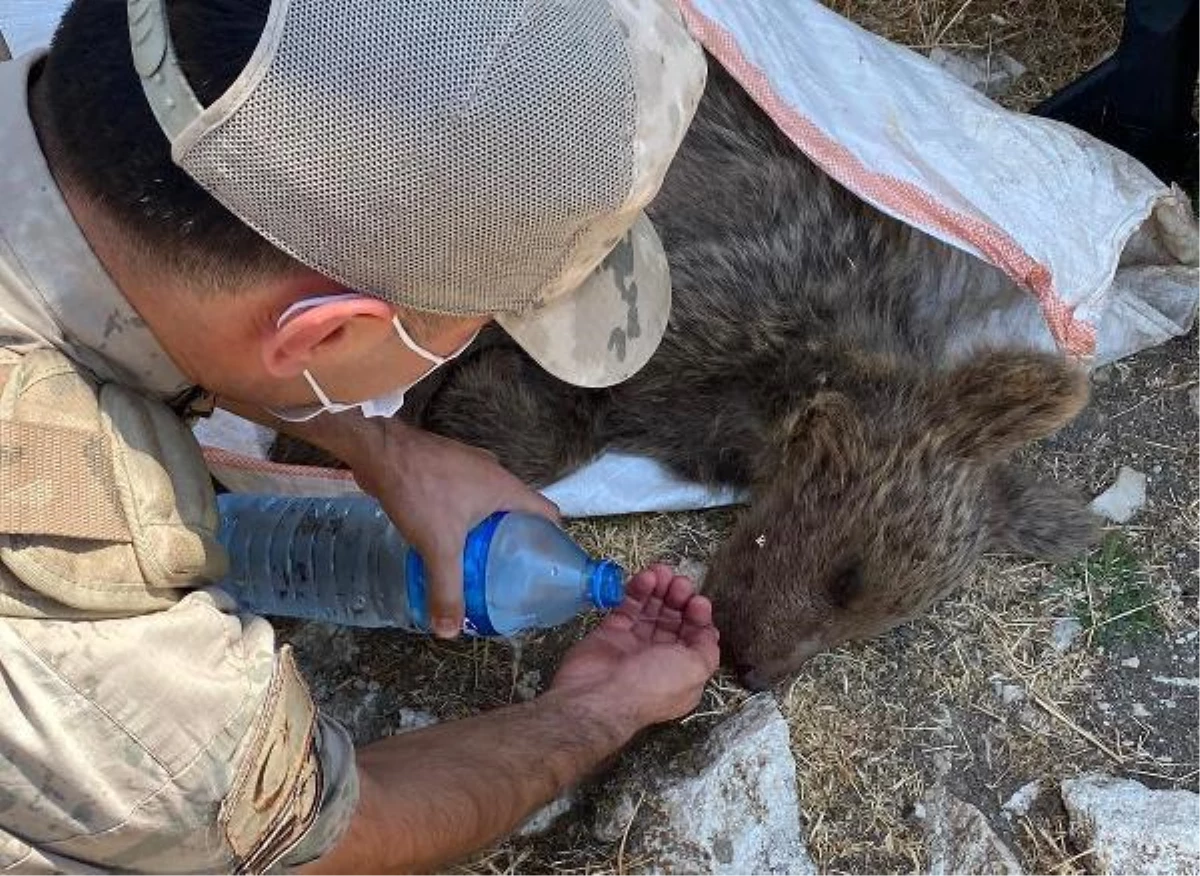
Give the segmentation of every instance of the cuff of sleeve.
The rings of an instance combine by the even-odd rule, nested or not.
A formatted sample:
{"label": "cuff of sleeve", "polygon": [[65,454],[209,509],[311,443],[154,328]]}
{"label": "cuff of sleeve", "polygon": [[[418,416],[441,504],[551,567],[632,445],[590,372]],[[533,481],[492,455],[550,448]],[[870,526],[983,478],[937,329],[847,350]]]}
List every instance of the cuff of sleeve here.
{"label": "cuff of sleeve", "polygon": [[356,765],[354,744],[347,730],[338,721],[323,714],[318,714],[314,743],[319,760],[322,777],[322,793],[317,815],[313,823],[295,846],[281,858],[276,867],[280,872],[295,868],[319,858],[335,846],[345,832],[357,807],[359,796],[359,779]]}

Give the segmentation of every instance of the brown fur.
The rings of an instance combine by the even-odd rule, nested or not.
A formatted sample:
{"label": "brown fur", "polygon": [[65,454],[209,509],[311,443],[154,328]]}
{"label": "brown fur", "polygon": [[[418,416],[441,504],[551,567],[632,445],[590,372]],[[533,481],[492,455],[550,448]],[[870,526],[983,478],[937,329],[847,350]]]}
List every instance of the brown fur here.
{"label": "brown fur", "polygon": [[[625,384],[600,392],[569,387],[544,373],[498,330],[490,330],[464,358],[415,387],[401,416],[423,427],[492,450],[506,466],[533,485],[546,485],[608,448],[651,456],[696,482],[752,488],[752,502],[712,561],[708,579],[726,655],[748,685],[764,685],[794,670],[808,657],[849,639],[874,636],[918,614],[969,577],[982,552],[993,548],[1055,559],[1073,555],[1094,539],[1095,522],[1077,497],[1011,469],[1005,459],[1019,447],[1053,432],[1075,416],[1087,400],[1086,376],[1059,357],[1020,350],[977,351],[958,368],[947,363],[957,313],[928,291],[958,253],[868,207],[824,175],[793,148],[724,72],[712,65],[705,99],[651,211],[671,261],[675,301],[668,333],[649,365]],[[314,461],[286,443],[276,449],[279,459]]]}

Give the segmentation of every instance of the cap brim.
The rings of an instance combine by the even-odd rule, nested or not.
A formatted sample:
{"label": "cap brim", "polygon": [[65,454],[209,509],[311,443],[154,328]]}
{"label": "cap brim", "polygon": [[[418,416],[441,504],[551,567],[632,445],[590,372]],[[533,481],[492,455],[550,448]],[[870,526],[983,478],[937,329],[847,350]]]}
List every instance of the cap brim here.
{"label": "cap brim", "polygon": [[670,316],[671,288],[668,264],[662,244],[649,220],[642,213],[625,236],[578,288],[556,297],[525,314],[497,314],[497,321],[540,366],[560,379],[579,387],[604,388],[624,381],[641,369],[659,346]]}

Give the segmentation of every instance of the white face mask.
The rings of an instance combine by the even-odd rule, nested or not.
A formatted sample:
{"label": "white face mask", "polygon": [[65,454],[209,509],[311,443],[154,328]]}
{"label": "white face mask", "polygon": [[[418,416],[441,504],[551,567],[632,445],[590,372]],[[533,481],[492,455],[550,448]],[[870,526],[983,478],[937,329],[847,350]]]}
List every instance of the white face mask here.
{"label": "white face mask", "polygon": [[[308,369],[304,370],[303,375],[319,401],[318,405],[284,409],[266,409],[272,414],[282,420],[290,422],[304,422],[324,413],[341,413],[358,407],[364,417],[392,417],[402,408],[406,392],[442,365],[460,355],[468,348],[478,334],[478,330],[458,349],[444,358],[423,348],[410,337],[400,322],[397,316],[393,315],[392,324],[401,341],[418,356],[432,363],[432,367],[411,383],[378,397],[354,403],[341,403],[332,401]],[[364,297],[356,293],[339,293],[308,298],[295,302],[284,311],[277,322],[277,326],[282,326],[295,313],[334,301]]]}

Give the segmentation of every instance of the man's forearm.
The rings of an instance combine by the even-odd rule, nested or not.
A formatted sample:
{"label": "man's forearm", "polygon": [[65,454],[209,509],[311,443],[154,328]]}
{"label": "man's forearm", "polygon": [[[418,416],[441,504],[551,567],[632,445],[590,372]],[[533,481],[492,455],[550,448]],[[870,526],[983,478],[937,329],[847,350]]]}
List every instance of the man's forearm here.
{"label": "man's forearm", "polygon": [[485,846],[512,831],[529,814],[588,773],[627,742],[635,723],[601,708],[592,708],[575,696],[552,691],[530,702],[381,740],[358,750],[358,766],[362,789],[358,809],[345,836],[333,850],[300,872],[432,872]]}

